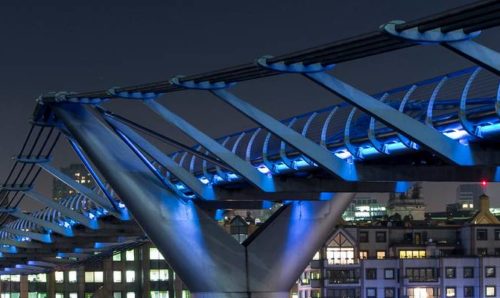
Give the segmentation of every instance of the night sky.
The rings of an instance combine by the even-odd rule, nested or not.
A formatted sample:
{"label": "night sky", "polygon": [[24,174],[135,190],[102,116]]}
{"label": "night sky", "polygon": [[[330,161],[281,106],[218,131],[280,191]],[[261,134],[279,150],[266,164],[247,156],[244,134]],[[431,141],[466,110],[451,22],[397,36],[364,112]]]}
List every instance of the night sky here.
{"label": "night sky", "polygon": [[[395,19],[410,20],[471,2],[462,0],[378,1],[369,0],[357,1],[306,0],[270,1],[196,1],[192,0],[160,1],[6,1],[0,3],[0,96],[2,105],[0,109],[0,179],[4,180],[11,166],[10,157],[17,154],[29,127],[28,123],[37,96],[50,91],[86,91],[169,79],[175,75],[199,73],[251,61],[263,55],[276,55],[317,45],[375,30],[380,25]],[[340,78],[370,93],[421,80],[471,65],[468,61],[442,48],[435,47],[416,47],[341,64],[333,72]],[[282,118],[327,106],[337,102],[334,96],[298,76],[279,76],[240,84],[235,88],[235,92],[272,115]],[[162,97],[160,101],[215,137],[253,126],[250,122],[209,95],[197,92],[182,92]],[[189,144],[188,140],[181,136],[137,103],[112,103],[107,106]],[[454,198],[456,184],[433,184],[425,185],[424,194],[428,206],[441,209]],[[486,31],[478,40],[493,49],[500,49],[499,29]],[[74,160],[65,147],[56,150],[56,165],[64,165]],[[489,190],[495,205],[500,205],[499,187],[490,185]],[[46,189],[50,188],[47,177],[41,177]]]}

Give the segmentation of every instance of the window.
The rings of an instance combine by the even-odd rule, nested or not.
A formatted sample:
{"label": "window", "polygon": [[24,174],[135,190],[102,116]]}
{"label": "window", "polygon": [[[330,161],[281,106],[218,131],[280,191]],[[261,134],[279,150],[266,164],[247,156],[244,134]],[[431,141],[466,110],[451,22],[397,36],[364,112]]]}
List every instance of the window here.
{"label": "window", "polygon": [[121,283],[122,281],[122,275],[121,271],[113,271],[113,282],[116,283]]}
{"label": "window", "polygon": [[474,268],[472,267],[464,267],[463,270],[463,277],[466,278],[474,278]]}
{"label": "window", "polygon": [[135,259],[134,251],[133,249],[131,250],[127,250],[126,253],[126,261],[134,261]]}
{"label": "window", "polygon": [[456,278],[456,268],[454,267],[446,267],[445,270],[445,274],[446,278],[451,279]]}
{"label": "window", "polygon": [[500,248],[495,248],[494,251],[495,256],[500,256]]}
{"label": "window", "polygon": [[500,229],[495,229],[494,232],[494,236],[495,240],[500,240]]}
{"label": "window", "polygon": [[399,258],[403,259],[416,258],[425,258],[426,256],[426,251],[424,250],[400,250],[399,253]]}
{"label": "window", "polygon": [[122,293],[120,292],[113,292],[113,298],[122,298]]}
{"label": "window", "polygon": [[474,297],[474,287],[470,286],[465,286],[464,289],[464,297]]}
{"label": "window", "polygon": [[488,240],[488,238],[487,229],[477,229],[476,234],[476,240],[485,241],[483,240]]}
{"label": "window", "polygon": [[151,296],[149,297],[154,298],[169,298],[169,296],[168,291],[151,291]]}
{"label": "window", "polygon": [[354,247],[350,240],[342,233],[340,232],[334,236],[332,240],[328,245],[326,249],[326,258],[329,264],[354,264]]}
{"label": "window", "polygon": [[[75,271],[69,271],[68,274],[68,282],[71,283],[76,283],[77,281],[77,272]],[[71,294],[70,295],[71,297]]]}
{"label": "window", "polygon": [[377,259],[385,259],[386,253],[385,251],[377,251]]}
{"label": "window", "polygon": [[424,268],[420,267],[418,268],[406,268],[406,274],[405,278],[407,278],[411,282],[436,282],[439,275],[439,272],[437,268]]}
{"label": "window", "polygon": [[189,291],[187,290],[182,290],[182,297],[180,298],[190,298],[191,296]]}
{"label": "window", "polygon": [[97,271],[95,272],[94,273],[94,282],[99,283],[103,283],[104,276],[102,271]]}
{"label": "window", "polygon": [[42,273],[40,274],[28,275],[27,280],[30,282],[37,282],[46,283],[47,281],[47,279],[46,274],[42,274]]}
{"label": "window", "polygon": [[384,231],[377,231],[376,234],[376,242],[381,243],[385,243],[386,241],[386,232]]}
{"label": "window", "polygon": [[63,283],[64,281],[64,272],[59,271],[55,271],[55,282],[58,283]]}
{"label": "window", "polygon": [[78,294],[76,293],[70,293],[69,296],[69,298],[78,298]]}
{"label": "window", "polygon": [[64,294],[62,293],[55,293],[55,298],[64,298]]}
{"label": "window", "polygon": [[331,270],[328,270],[327,275],[329,284],[341,284],[358,283],[359,281],[359,269],[335,269]]}
{"label": "window", "polygon": [[[135,280],[135,271],[128,270],[127,272],[126,270],[126,282],[129,283],[134,282]],[[128,293],[127,294],[128,296]]]}
{"label": "window", "polygon": [[496,275],[496,271],[495,269],[497,268],[490,266],[486,266],[485,269],[485,277],[490,278],[494,278]]}
{"label": "window", "polygon": [[101,271],[98,271],[94,272],[85,272],[85,282],[88,283],[102,283],[103,281],[103,272]]}
{"label": "window", "polygon": [[115,261],[121,261],[121,252],[116,252],[113,256],[112,260]]}
{"label": "window", "polygon": [[486,285],[485,292],[486,297],[495,297],[496,295],[496,287],[494,286],[487,286]]}
{"label": "window", "polygon": [[377,289],[375,288],[367,288],[366,293],[366,297],[369,298],[376,298],[377,296]]}
{"label": "window", "polygon": [[456,297],[456,287],[446,287],[446,297]]}
{"label": "window", "polygon": [[359,242],[363,242],[364,243],[369,242],[369,236],[368,231],[360,231],[359,234]]}
{"label": "window", "polygon": [[359,259],[367,259],[368,257],[368,251],[359,251]]}
{"label": "window", "polygon": [[149,252],[150,258],[150,260],[164,260],[164,258],[157,248],[153,247],[151,247]]}
{"label": "window", "polygon": [[135,292],[127,292],[126,297],[127,298],[135,298]]}
{"label": "window", "polygon": [[477,248],[477,254],[480,256],[484,256],[488,255],[488,252],[487,248]]}
{"label": "window", "polygon": [[394,269],[390,268],[386,268],[385,270],[384,268],[384,279],[394,279]]}
{"label": "window", "polygon": [[366,279],[369,280],[373,280],[377,279],[377,269],[375,268],[367,268],[366,271]]}
{"label": "window", "polygon": [[151,269],[150,272],[150,280],[153,281],[164,281],[168,280],[168,269]]}
{"label": "window", "polygon": [[384,291],[384,298],[392,298],[396,297],[395,294],[395,288],[385,288]]}

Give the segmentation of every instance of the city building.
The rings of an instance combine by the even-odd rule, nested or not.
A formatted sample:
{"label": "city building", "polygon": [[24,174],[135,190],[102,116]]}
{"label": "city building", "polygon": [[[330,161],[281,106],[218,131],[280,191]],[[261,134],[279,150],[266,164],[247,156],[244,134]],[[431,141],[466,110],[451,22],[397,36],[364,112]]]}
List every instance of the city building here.
{"label": "city building", "polygon": [[456,202],[459,210],[477,210],[477,206],[479,206],[479,197],[484,191],[480,184],[461,184],[457,187],[456,194]]}
{"label": "city building", "polygon": [[421,189],[422,187],[420,183],[415,183],[409,188],[408,192],[404,193],[391,193],[387,205],[387,214],[390,218],[394,216],[404,218],[402,219],[408,218],[414,220],[425,220],[426,207],[422,197],[421,196]]}
{"label": "city building", "polygon": [[364,221],[381,219],[387,215],[386,210],[386,206],[378,201],[378,200],[368,195],[357,195],[353,200],[342,215],[343,220],[348,221]]}
{"label": "city building", "polygon": [[336,227],[326,244],[320,249],[299,279],[297,290],[293,295],[298,298],[321,297],[335,298],[360,297],[372,298],[379,297],[404,297],[408,298],[441,297],[500,297],[500,273],[496,273],[500,268],[500,222],[489,210],[489,198],[484,195],[480,197],[479,210],[472,217],[462,221],[437,221],[428,217],[423,220],[393,218],[385,221],[365,223],[344,223]]}
{"label": "city building", "polygon": [[[91,175],[87,170],[84,165],[80,164],[72,164],[68,166],[60,169],[63,173],[74,179],[77,182],[89,188],[92,188],[96,185]],[[54,178],[53,181],[53,198],[56,200],[72,195],[75,191],[64,183],[58,179]]]}
{"label": "city building", "polygon": [[159,251],[151,243],[147,243],[142,246],[119,252],[98,262],[85,263],[75,268],[68,268],[62,263],[60,267],[51,272],[29,275],[0,275],[0,298],[89,298],[93,297],[100,298],[189,298],[190,294],[181,281],[168,265]]}

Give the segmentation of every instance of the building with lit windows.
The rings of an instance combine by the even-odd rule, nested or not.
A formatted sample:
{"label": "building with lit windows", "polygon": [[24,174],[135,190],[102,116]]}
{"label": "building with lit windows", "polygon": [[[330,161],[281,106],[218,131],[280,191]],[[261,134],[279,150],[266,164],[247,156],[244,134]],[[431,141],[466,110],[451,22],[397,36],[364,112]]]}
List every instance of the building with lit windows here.
{"label": "building with lit windows", "polygon": [[95,263],[87,263],[75,268],[65,268],[63,264],[51,272],[32,275],[0,275],[0,298],[135,298],[189,298],[190,294],[181,281],[168,265],[159,251],[149,243],[141,246],[120,252],[116,252],[113,256]]}
{"label": "building with lit windows", "polygon": [[[80,164],[72,164],[68,166],[60,169],[63,173],[67,175],[73,179],[77,182],[91,189],[96,185],[91,175],[87,170],[84,165]],[[58,179],[54,178],[53,181],[53,198],[56,200],[73,195],[74,194],[74,190]]]}
{"label": "building with lit windows", "polygon": [[380,219],[386,215],[386,206],[373,197],[365,195],[359,195],[361,196],[356,196],[344,212],[342,216],[343,220],[348,221],[364,221]]}
{"label": "building with lit windows", "polygon": [[430,218],[423,220],[403,219],[394,216],[388,220],[368,223],[347,223],[337,226],[330,238],[315,256],[299,279],[297,290],[292,296],[300,298],[320,297],[337,298],[359,298],[393,297],[416,298],[447,297],[500,297],[500,222],[489,210],[489,200],[487,196],[481,196],[478,212],[466,220],[461,221],[451,218],[443,221]]}

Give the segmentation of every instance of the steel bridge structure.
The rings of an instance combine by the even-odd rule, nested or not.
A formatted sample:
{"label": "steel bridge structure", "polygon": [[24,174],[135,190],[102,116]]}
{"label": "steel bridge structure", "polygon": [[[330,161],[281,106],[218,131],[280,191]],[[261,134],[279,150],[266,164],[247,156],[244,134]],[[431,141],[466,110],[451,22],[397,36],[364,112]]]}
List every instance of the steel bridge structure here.
{"label": "steel bridge structure", "polygon": [[[410,181],[500,181],[500,79],[500,53],[474,41],[477,36],[500,24],[500,1],[482,1],[410,22],[391,21],[373,32],[320,46],[283,55],[259,57],[254,62],[197,75],[179,76],[162,82],[90,92],[60,92],[44,95],[37,99],[30,130],[8,176],[0,188],[0,246],[2,274],[22,274],[44,272],[109,255],[114,251],[140,244],[148,238],[156,245],[196,298],[238,297],[288,297],[288,290],[325,239],[356,192],[403,192]],[[443,47],[473,62],[473,67],[370,95],[336,77],[335,64],[420,45]],[[299,75],[331,92],[342,103],[279,121],[231,91],[231,86],[250,80],[285,74]],[[257,124],[256,128],[217,138],[211,137],[159,102],[171,93],[181,91],[196,93],[208,92]],[[282,202],[283,206],[255,233],[241,245],[223,231],[212,218],[216,210],[231,208],[260,208],[268,202]],[[105,108],[101,103],[126,100],[143,105],[196,142],[196,146],[188,146],[166,135]],[[67,142],[95,180],[96,188],[90,189],[74,181],[52,164],[51,157],[55,146],[63,140]],[[42,171],[62,181],[75,191],[73,195],[57,201],[36,190],[36,179]],[[19,210],[21,200],[33,200],[46,207],[30,213]],[[160,142],[178,149],[170,153],[159,148]]]}

